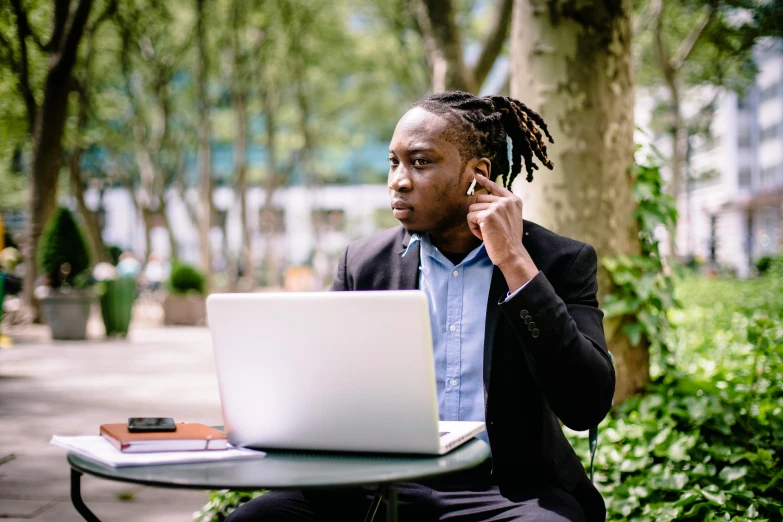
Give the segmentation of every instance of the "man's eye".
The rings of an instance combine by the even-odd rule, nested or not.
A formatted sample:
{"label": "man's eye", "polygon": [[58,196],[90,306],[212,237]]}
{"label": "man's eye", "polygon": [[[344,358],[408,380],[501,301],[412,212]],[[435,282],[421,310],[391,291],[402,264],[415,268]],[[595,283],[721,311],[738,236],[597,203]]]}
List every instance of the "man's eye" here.
{"label": "man's eye", "polygon": [[423,158],[415,158],[412,162],[413,165],[419,165],[417,166],[423,165],[429,163],[429,161]]}
{"label": "man's eye", "polygon": [[398,160],[396,158],[390,157],[389,156],[388,160],[391,165],[396,165],[398,164]]}

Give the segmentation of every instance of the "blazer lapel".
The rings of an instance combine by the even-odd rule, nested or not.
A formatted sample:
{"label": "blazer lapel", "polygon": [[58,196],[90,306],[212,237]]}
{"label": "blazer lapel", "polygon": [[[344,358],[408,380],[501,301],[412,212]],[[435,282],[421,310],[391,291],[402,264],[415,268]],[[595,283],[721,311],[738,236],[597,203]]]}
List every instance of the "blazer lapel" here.
{"label": "blazer lapel", "polygon": [[499,302],[508,292],[508,288],[505,278],[499,268],[494,266],[488,297],[485,329],[484,346],[483,378],[484,384],[485,404],[490,386],[490,381],[494,342],[501,312]]}
{"label": "blazer lapel", "polygon": [[391,289],[402,290],[417,290],[419,286],[420,248],[420,242],[416,242],[404,256],[402,255],[406,250],[410,240],[410,236],[406,230],[402,249],[395,254],[399,256],[399,261],[398,268],[393,275],[393,277]]}

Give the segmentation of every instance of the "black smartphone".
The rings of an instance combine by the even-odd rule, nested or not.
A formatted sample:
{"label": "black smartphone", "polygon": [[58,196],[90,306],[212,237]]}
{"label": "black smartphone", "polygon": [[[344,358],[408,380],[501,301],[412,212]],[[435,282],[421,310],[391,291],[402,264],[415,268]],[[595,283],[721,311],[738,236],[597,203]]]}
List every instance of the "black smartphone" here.
{"label": "black smartphone", "polygon": [[128,419],[128,432],[167,432],[176,431],[176,426],[173,418],[160,418],[137,417]]}

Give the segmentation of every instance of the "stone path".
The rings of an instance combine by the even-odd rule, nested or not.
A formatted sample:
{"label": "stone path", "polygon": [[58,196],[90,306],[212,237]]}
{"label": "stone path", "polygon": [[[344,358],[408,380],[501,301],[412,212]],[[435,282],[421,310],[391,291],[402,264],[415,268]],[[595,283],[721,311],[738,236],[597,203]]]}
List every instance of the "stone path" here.
{"label": "stone path", "polygon": [[[47,444],[52,434],[67,435],[97,434],[99,425],[108,422],[125,422],[130,416],[162,416],[214,425],[222,423],[218,391],[214,371],[209,333],[206,328],[178,328],[134,327],[127,340],[100,339],[100,324],[93,321],[90,326],[91,340],[83,342],[52,342],[45,326],[30,326],[7,329],[14,341],[12,348],[0,350],[0,504],[0,519],[5,521],[78,522],[83,520],[69,502],[69,468],[65,459],[65,451]],[[86,476],[82,479],[83,496],[87,505],[104,522],[136,520],[169,522],[190,521],[193,515],[207,500],[208,492],[153,488],[108,481]]]}

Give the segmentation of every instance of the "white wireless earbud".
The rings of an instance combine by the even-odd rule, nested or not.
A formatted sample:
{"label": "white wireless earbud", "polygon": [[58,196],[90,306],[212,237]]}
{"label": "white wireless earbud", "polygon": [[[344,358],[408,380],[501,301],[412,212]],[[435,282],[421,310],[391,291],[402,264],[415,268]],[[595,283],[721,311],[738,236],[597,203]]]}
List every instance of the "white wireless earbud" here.
{"label": "white wireless earbud", "polygon": [[476,178],[474,177],[468,189],[467,194],[469,196],[475,195],[474,194],[474,190],[476,183]]}

